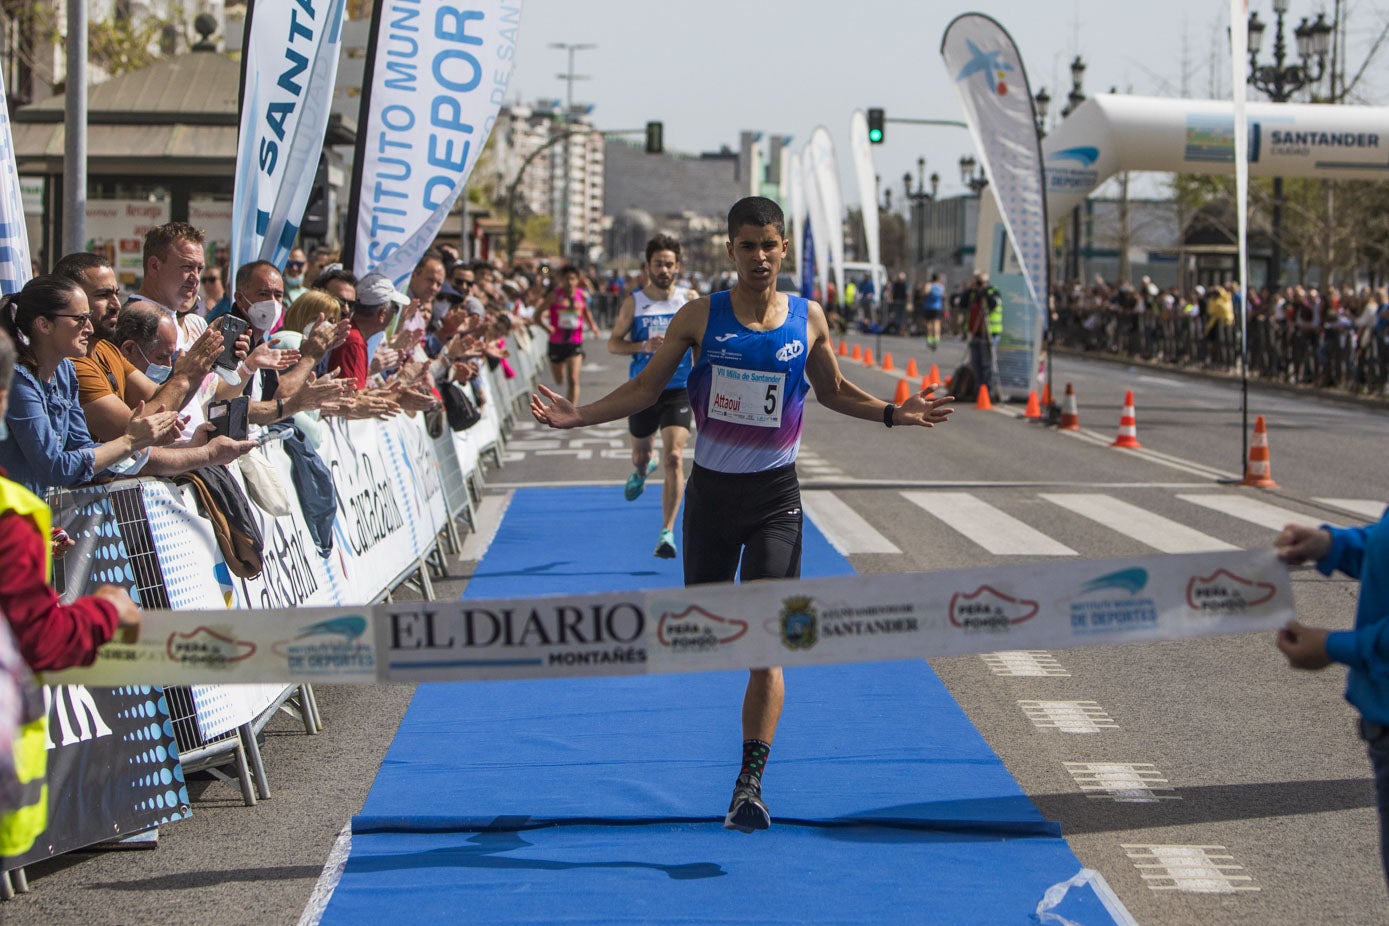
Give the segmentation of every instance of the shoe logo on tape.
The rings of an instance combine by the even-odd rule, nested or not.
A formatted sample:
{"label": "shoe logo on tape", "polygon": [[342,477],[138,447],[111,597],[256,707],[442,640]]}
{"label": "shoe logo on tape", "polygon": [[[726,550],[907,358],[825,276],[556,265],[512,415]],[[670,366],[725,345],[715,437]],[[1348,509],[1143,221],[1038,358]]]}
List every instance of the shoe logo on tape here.
{"label": "shoe logo on tape", "polygon": [[174,632],[167,640],[166,651],[169,658],[176,663],[214,668],[227,666],[248,658],[256,652],[256,645],[248,641],[241,641],[203,626],[199,626],[189,633]]}
{"label": "shoe logo on tape", "polygon": [[665,613],[658,619],[657,630],[658,641],[665,647],[679,651],[708,651],[746,636],[749,626],[745,620],[722,618],[694,604],[678,614]]}
{"label": "shoe logo on tape", "polygon": [[968,630],[1005,631],[1013,625],[1028,621],[1040,611],[1040,604],[1036,601],[1018,598],[1008,595],[985,584],[973,592],[953,594],[949,608],[949,619],[954,626]]}
{"label": "shoe logo on tape", "polygon": [[1271,600],[1277,591],[1272,583],[1249,580],[1222,568],[1210,576],[1194,577],[1189,581],[1187,589],[1187,603],[1193,610],[1219,614],[1243,614]]}

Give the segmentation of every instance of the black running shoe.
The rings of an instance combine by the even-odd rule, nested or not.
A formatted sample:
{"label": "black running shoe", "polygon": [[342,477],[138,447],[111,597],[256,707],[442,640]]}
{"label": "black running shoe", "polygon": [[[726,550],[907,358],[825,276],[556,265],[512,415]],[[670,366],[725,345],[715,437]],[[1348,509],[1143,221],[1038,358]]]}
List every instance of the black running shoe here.
{"label": "black running shoe", "polygon": [[734,790],[730,807],[724,822],[724,828],[749,834],[757,830],[767,830],[770,826],[771,820],[769,810],[760,798],[760,784],[752,779],[740,776]]}

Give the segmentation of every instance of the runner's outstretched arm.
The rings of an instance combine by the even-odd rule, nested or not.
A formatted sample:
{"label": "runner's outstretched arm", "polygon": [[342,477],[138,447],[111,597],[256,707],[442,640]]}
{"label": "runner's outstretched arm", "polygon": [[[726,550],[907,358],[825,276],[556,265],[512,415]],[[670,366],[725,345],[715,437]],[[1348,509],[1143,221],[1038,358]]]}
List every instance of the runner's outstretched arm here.
{"label": "runner's outstretched arm", "polygon": [[[812,342],[806,367],[806,375],[820,404],[844,415],[867,420],[882,421],[887,402],[873,396],[845,378],[830,347],[828,323],[819,303],[809,302],[808,326]],[[892,426],[914,425],[928,427],[944,423],[953,411],[949,406],[954,396],[934,396],[934,386],[914,394],[894,411]]]}

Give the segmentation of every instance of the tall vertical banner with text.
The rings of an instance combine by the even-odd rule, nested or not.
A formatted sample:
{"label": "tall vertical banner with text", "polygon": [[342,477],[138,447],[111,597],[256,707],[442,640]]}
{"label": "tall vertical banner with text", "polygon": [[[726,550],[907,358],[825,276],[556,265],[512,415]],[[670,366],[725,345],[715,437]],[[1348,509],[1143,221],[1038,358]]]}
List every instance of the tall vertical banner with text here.
{"label": "tall vertical banner with text", "polygon": [[249,7],[245,27],[241,108],[232,221],[231,258],[233,269],[255,260],[267,260],[282,268],[298,234],[322,153],[340,54],[345,0],[277,2],[262,0]]}
{"label": "tall vertical banner with text", "polygon": [[[836,288],[837,298],[842,299],[845,291],[844,269],[843,200],[840,188],[837,160],[832,138],[825,126],[818,126],[813,131],[807,147],[809,169],[818,192],[825,220],[824,227],[825,242],[832,264]],[[823,301],[828,305],[828,288],[822,293]]]}
{"label": "tall vertical banner with text", "polygon": [[860,207],[868,260],[873,268],[873,300],[875,305],[880,302],[882,288],[886,281],[879,278],[877,268],[881,261],[880,229],[877,196],[877,176],[874,164],[866,117],[862,110],[855,110],[851,118],[850,135],[851,151],[860,200]]}
{"label": "tall vertical banner with text", "polygon": [[812,281],[819,280],[819,299],[824,300],[828,291],[829,269],[828,221],[824,203],[814,167],[809,141],[799,154],[802,166],[803,189],[805,194],[809,224],[806,236],[807,256],[814,262],[814,272],[809,275]]}
{"label": "tall vertical banner with text", "polygon": [[[997,371],[1003,392],[1025,394],[1036,389],[1049,284],[1049,242],[1042,154],[1033,98],[1021,58],[1011,37],[996,20],[982,14],[968,13],[955,18],[946,29],[940,49],[948,72],[960,96],[971,133],[1000,212],[1002,224],[1022,270],[1024,300],[1004,298],[1004,331],[998,348]],[[993,230],[980,228],[980,239]]]}
{"label": "tall vertical banner with text", "polygon": [[788,153],[786,160],[787,213],[791,226],[791,235],[795,264],[795,276],[799,285],[803,275],[803,268],[807,262],[804,250],[804,226],[807,210],[802,159],[799,153]]}
{"label": "tall vertical banner with text", "polygon": [[[16,293],[31,278],[32,266],[8,107],[0,104],[0,296]],[[0,74],[0,99],[7,99],[2,74]]]}
{"label": "tall vertical banner with text", "polygon": [[353,217],[345,249],[358,276],[377,271],[401,283],[441,230],[482,151],[509,88],[523,0],[476,0],[462,3],[439,0],[379,0],[375,7],[367,59],[349,215]]}

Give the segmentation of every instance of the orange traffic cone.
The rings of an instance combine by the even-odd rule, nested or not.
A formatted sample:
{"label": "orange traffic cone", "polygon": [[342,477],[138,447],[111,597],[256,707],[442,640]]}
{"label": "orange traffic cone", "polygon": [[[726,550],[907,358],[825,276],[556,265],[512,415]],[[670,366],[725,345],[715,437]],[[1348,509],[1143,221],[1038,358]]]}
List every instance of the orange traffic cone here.
{"label": "orange traffic cone", "polygon": [[1054,401],[1050,384],[1048,381],[1044,386],[1041,400],[1041,404],[1047,407],[1051,407],[1053,405]]}
{"label": "orange traffic cone", "polygon": [[852,351],[852,359],[856,361],[861,361],[863,358],[863,354],[861,345],[855,344]]}
{"label": "orange traffic cone", "polygon": [[883,364],[881,369],[885,372],[890,372],[895,371],[892,355],[889,351],[884,356]]}
{"label": "orange traffic cone", "polygon": [[915,358],[909,358],[905,374],[909,379],[914,379],[920,376]]}
{"label": "orange traffic cone", "polygon": [[893,401],[894,404],[899,405],[903,404],[910,398],[911,392],[910,385],[906,379],[900,379],[897,385]]}
{"label": "orange traffic cone", "polygon": [[849,351],[847,339],[845,339],[840,341],[837,352],[838,356],[848,356]]}
{"label": "orange traffic cone", "polygon": [[1136,420],[1134,406],[1133,394],[1130,389],[1125,396],[1118,436],[1110,446],[1114,447],[1140,449],[1141,445],[1136,436]]}
{"label": "orange traffic cone", "polygon": [[938,367],[934,362],[930,367],[926,378],[929,383],[938,385],[942,383]]}
{"label": "orange traffic cone", "polygon": [[979,388],[976,404],[976,408],[983,410],[993,410],[994,407],[991,401],[987,384],[981,384]]}
{"label": "orange traffic cone", "polygon": [[1039,419],[1042,417],[1039,400],[1035,391],[1030,391],[1027,402],[1024,417],[1030,419]]}
{"label": "orange traffic cone", "polygon": [[869,348],[864,351],[863,358],[864,365],[871,367],[875,365],[874,355],[872,349]]}
{"label": "orange traffic cone", "polygon": [[1064,395],[1059,425],[1059,430],[1080,430],[1077,401],[1072,383],[1067,383]]}
{"label": "orange traffic cone", "polygon": [[1245,473],[1242,481],[1242,485],[1263,488],[1278,488],[1276,482],[1272,479],[1268,443],[1264,415],[1258,415],[1256,420]]}

